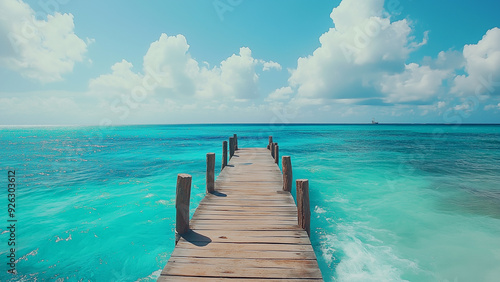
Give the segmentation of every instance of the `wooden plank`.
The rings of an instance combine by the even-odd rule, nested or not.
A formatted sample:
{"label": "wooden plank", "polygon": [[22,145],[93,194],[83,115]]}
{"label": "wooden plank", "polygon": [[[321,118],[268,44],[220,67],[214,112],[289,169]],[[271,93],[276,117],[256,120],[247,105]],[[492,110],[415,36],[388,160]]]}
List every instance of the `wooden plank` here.
{"label": "wooden plank", "polygon": [[215,224],[222,225],[226,224],[230,225],[239,224],[250,224],[254,226],[278,224],[296,225],[298,226],[296,219],[282,218],[255,219],[249,218],[241,218],[236,219],[219,219],[215,218],[211,219],[201,219],[197,218],[193,220],[192,219],[190,224],[194,225],[207,224]]}
{"label": "wooden plank", "polygon": [[298,238],[302,238],[309,239],[306,233],[301,230],[289,231],[278,230],[262,231],[242,231],[220,230],[205,230],[207,231],[200,232],[192,231],[185,234],[186,238],[193,240],[197,238],[207,238],[213,240],[217,237],[223,238],[227,240],[243,239],[242,241],[247,238],[265,238],[285,237]]}
{"label": "wooden plank", "polygon": [[195,220],[234,220],[235,222],[239,220],[265,220],[263,221],[270,220],[290,220],[297,221],[296,214],[288,213],[290,214],[284,214],[276,215],[272,213],[261,213],[257,215],[253,214],[252,215],[248,215],[244,213],[235,214],[219,213],[215,213],[205,212],[197,215]]}
{"label": "wooden plank", "polygon": [[180,257],[197,257],[216,258],[220,257],[231,258],[241,258],[264,259],[287,259],[294,260],[292,259],[301,260],[307,259],[310,260],[315,260],[316,258],[314,252],[308,251],[298,251],[294,252],[288,251],[257,251],[253,250],[241,251],[236,251],[231,248],[227,249],[215,249],[211,250],[199,249],[193,249],[185,248],[181,247],[172,254],[171,258]]}
{"label": "wooden plank", "polygon": [[[205,206],[200,205],[199,208],[202,208],[203,210],[224,211],[233,212],[235,213],[242,212],[246,213],[251,212],[256,210],[256,208],[251,206],[245,206],[227,205],[223,206],[223,205],[212,206],[208,204],[203,205]],[[292,208],[288,206],[279,206],[273,207],[264,206],[257,209],[260,212],[264,212],[268,211],[270,212],[274,211],[279,212],[292,212],[297,213],[296,209]]]}
{"label": "wooden plank", "polygon": [[218,218],[212,215],[208,216],[204,216],[202,217],[197,217],[195,222],[208,222],[218,224],[261,224],[259,223],[266,224],[270,224],[274,222],[278,222],[288,224],[297,224],[296,218],[290,217],[270,217],[272,216],[253,217],[249,218],[245,216],[239,215],[241,216],[223,216],[223,218]]}
{"label": "wooden plank", "polygon": [[230,198],[220,203],[212,204],[209,202],[200,203],[201,206],[206,205],[212,205],[225,206],[229,205],[246,206],[254,206],[273,207],[277,207],[282,206],[286,207],[295,203],[291,200],[287,201],[283,200],[266,200],[258,201],[233,199]]}
{"label": "wooden plank", "polygon": [[321,274],[312,267],[308,268],[282,268],[260,267],[252,267],[248,266],[243,268],[236,266],[238,265],[224,264],[211,265],[197,264],[195,268],[192,263],[178,262],[172,259],[164,270],[164,272],[171,275],[198,276],[213,277],[214,274],[220,277],[231,277],[238,278],[242,277],[249,278],[259,278],[263,279],[272,278],[295,278],[299,277],[306,278],[321,278]]}
{"label": "wooden plank", "polygon": [[[284,207],[284,208],[288,207],[291,203],[279,202],[280,201],[267,203],[257,202],[251,202],[239,201],[235,200],[237,201],[230,201],[219,203],[217,203],[217,206],[229,206],[246,207],[244,206],[251,207]],[[198,204],[203,208],[204,205],[211,206],[215,206],[213,205],[212,205],[208,202],[205,202]]]}
{"label": "wooden plank", "polygon": [[[236,206],[238,205],[212,206],[208,205],[202,206],[200,204],[200,208],[202,208],[207,211],[213,211],[220,212],[224,211],[226,212],[230,212],[234,214],[246,214],[248,213],[256,210],[256,207],[252,206]],[[283,213],[297,213],[297,211],[289,208],[290,207],[284,206],[279,206],[275,207],[275,211],[276,210]],[[256,214],[260,212],[273,212],[273,207],[263,206],[262,207],[258,207]]]}
{"label": "wooden plank", "polygon": [[[262,281],[262,278],[240,278],[242,277],[234,278],[229,278],[219,277],[215,278],[211,277],[199,277],[187,276],[163,275],[159,277],[157,281],[161,282],[174,281],[185,282],[183,281],[192,282],[209,282],[228,281],[232,281],[253,282]],[[289,279],[284,278],[280,279],[265,279],[266,282],[292,282],[323,281],[323,278],[313,279],[301,279],[291,278]]]}
{"label": "wooden plank", "polygon": [[191,244],[185,244],[182,248],[189,249],[193,249],[214,250],[225,249],[230,248],[235,251],[282,251],[287,252],[308,251],[313,252],[312,246],[308,244],[285,244],[263,243],[252,243],[242,242],[238,243],[230,242],[212,242],[206,245],[202,246]]}
{"label": "wooden plank", "polygon": [[[217,194],[218,195],[212,194],[205,196],[206,201],[211,200],[217,201],[222,203],[234,201],[242,201],[247,202],[258,201],[266,203],[273,204],[272,202],[279,202],[283,203],[294,204],[294,201],[292,197],[286,197],[277,193],[267,193],[259,197],[253,196],[249,196],[244,199],[244,194],[240,193],[234,194],[230,193],[230,194],[223,195]],[[218,201],[221,196],[227,198],[223,201]]]}
{"label": "wooden plank", "polygon": [[[297,234],[287,231],[239,231],[223,230],[225,231],[217,230],[198,230],[199,233],[184,234],[180,241],[185,240],[186,244],[205,245],[215,243],[243,243],[252,244],[256,243],[269,244],[295,244],[299,245],[310,244],[308,237],[301,234]],[[201,243],[207,243],[205,244],[199,244]]]}
{"label": "wooden plank", "polygon": [[208,194],[200,203],[189,223],[190,230],[181,236],[173,252],[158,281],[302,281],[322,281],[321,273],[317,263],[315,254],[307,234],[298,224],[296,203],[288,191],[283,191],[283,176],[266,148],[240,148],[234,154],[215,181],[214,191]]}
{"label": "wooden plank", "polygon": [[[294,202],[293,198],[286,199],[282,199],[278,196],[276,195],[279,194],[275,192],[269,193],[258,193],[257,195],[245,196],[245,194],[240,192],[234,193],[224,193],[228,191],[220,190],[219,191],[215,191],[212,195],[207,195],[207,198],[226,197],[227,197],[226,201],[231,200],[236,200],[257,201],[261,200],[266,201],[271,200],[276,201],[280,201],[285,200],[290,202],[290,203]],[[215,193],[218,192],[220,193]]]}
{"label": "wooden plank", "polygon": [[223,229],[227,230],[250,231],[259,231],[282,230],[297,230],[298,225],[292,226],[288,224],[273,225],[273,224],[254,226],[243,224],[232,224],[234,225],[229,224],[225,225],[205,224],[193,224],[193,229],[202,230],[214,230]]}
{"label": "wooden plank", "polygon": [[269,268],[294,269],[303,269],[311,267],[314,267],[314,260],[290,260],[276,259],[271,261],[267,260],[259,259],[242,259],[220,258],[196,258],[176,257],[172,260],[179,263],[189,263],[218,266],[219,265],[233,265],[231,266],[244,265],[255,268]]}

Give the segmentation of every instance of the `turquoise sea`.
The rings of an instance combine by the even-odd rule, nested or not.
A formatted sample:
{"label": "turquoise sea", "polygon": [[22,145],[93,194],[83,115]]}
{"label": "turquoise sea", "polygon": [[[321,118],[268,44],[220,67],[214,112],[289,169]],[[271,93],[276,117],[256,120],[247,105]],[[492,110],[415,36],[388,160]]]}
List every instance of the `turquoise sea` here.
{"label": "turquoise sea", "polygon": [[[172,125],[93,127],[0,127],[0,216],[0,281],[155,281],[174,248],[174,206],[176,174],[189,172],[193,177],[191,213],[204,196],[205,153],[216,152],[216,168],[220,168],[222,141],[237,132],[239,147],[264,147],[270,134],[280,146],[280,155],[291,155],[294,178],[309,178],[312,215],[311,238],[325,281],[498,281],[500,274],[500,125],[302,125],[261,124],[257,125]],[[7,188],[9,170],[16,171],[16,275],[7,274],[8,237]]]}

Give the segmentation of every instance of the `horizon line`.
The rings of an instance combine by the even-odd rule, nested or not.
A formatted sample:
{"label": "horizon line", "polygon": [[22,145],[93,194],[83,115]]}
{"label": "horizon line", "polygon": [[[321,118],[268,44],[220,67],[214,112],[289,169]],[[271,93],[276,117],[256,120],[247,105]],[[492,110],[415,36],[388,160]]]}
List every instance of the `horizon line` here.
{"label": "horizon line", "polygon": [[241,123],[163,123],[150,123],[124,124],[108,125],[90,124],[69,124],[65,125],[61,124],[60,125],[52,124],[40,124],[38,125],[34,124],[30,125],[26,124],[12,125],[0,124],[0,127],[69,127],[110,127],[133,126],[171,126],[214,125],[286,125],[294,126],[297,125],[371,125],[375,126],[392,125],[435,125],[450,126],[473,125],[500,125],[500,123],[404,123],[406,122],[398,123],[380,123],[376,124],[368,123],[332,123],[310,122],[278,123],[255,123],[249,122],[247,123],[243,122]]}

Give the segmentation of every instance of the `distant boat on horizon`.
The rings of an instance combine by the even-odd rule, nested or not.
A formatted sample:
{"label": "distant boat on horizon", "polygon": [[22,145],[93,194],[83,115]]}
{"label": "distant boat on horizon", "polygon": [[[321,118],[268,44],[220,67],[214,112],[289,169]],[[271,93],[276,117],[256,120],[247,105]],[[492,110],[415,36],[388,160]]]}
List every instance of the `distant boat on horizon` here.
{"label": "distant boat on horizon", "polygon": [[374,118],[372,118],[372,124],[379,124],[379,123],[377,120],[376,122]]}

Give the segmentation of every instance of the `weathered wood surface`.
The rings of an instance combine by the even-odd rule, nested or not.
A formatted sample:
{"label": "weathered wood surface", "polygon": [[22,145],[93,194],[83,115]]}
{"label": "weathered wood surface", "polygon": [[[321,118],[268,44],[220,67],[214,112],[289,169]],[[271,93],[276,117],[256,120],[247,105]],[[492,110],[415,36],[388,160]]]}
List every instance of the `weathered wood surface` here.
{"label": "weathered wood surface", "polygon": [[213,193],[215,188],[215,173],[214,168],[215,170],[215,153],[208,153],[206,156],[206,189],[207,193]]}
{"label": "weathered wood surface", "polygon": [[185,233],[190,230],[189,222],[189,213],[190,197],[192,177],[188,174],[178,174],[176,189],[176,229],[175,233],[176,239],[176,245],[180,238],[179,235]]}
{"label": "weathered wood surface", "polygon": [[274,157],[275,161],[276,164],[279,165],[279,147],[278,143],[275,143]]}
{"label": "weathered wood surface", "polygon": [[222,158],[221,170],[223,170],[226,165],[227,167],[227,141],[223,141],[223,145]]}
{"label": "weathered wood surface", "polygon": [[283,191],[283,176],[266,148],[239,148],[215,182],[215,191],[203,199],[190,222],[190,231],[183,235],[157,281],[289,281],[323,281],[308,235],[297,223],[297,209],[290,193]]}
{"label": "weathered wood surface", "polygon": [[235,141],[234,137],[230,137],[229,140],[229,148],[230,154],[229,158],[231,159],[233,156],[235,152]]}
{"label": "weathered wood surface", "polygon": [[309,185],[307,179],[296,179],[296,191],[297,193],[296,197],[297,201],[298,217],[298,225],[306,231],[309,236],[310,232],[310,214],[309,191]]}
{"label": "weathered wood surface", "polygon": [[291,157],[289,156],[283,156],[282,159],[283,180],[283,190],[289,192],[291,192],[293,180],[292,166],[291,161]]}

